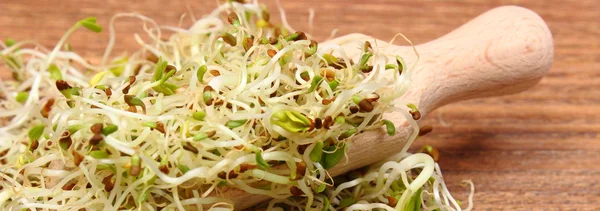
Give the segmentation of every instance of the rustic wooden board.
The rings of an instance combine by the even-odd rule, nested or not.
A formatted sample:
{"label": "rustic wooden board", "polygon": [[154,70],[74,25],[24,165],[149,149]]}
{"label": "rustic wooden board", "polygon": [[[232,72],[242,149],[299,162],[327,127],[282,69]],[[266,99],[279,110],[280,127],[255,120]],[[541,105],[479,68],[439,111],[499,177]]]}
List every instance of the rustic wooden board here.
{"label": "rustic wooden board", "polygon": [[[600,5],[595,0],[575,1],[528,1],[524,0],[468,1],[427,1],[343,0],[322,2],[318,0],[294,0],[281,3],[287,12],[289,22],[298,30],[309,31],[308,16],[311,6],[316,13],[313,34],[317,40],[325,40],[336,27],[340,35],[355,32],[367,34],[386,40],[400,31],[415,42],[420,43],[439,37],[481,13],[496,6],[514,4],[527,7],[537,12],[548,22],[555,39],[555,62],[548,76],[530,91],[517,95],[490,99],[474,100],[445,107],[431,114],[425,121],[434,126],[434,132],[415,143],[414,149],[429,143],[442,151],[440,164],[449,187],[458,199],[465,200],[467,189],[458,185],[462,179],[472,179],[476,185],[475,210],[600,210],[600,90]],[[216,1],[161,1],[157,0],[124,2],[119,0],[100,1],[80,0],[49,1],[43,0],[19,1],[15,0],[1,0],[0,5],[0,39],[11,37],[19,40],[30,39],[36,40],[46,46],[52,46],[75,21],[88,16],[97,16],[100,24],[106,26],[110,17],[117,12],[138,12],[151,17],[162,25],[177,25],[181,15],[190,9],[198,17],[216,6]],[[100,56],[106,43],[107,32],[95,35],[83,30],[74,35],[70,42],[75,50],[93,61]],[[132,51],[137,48],[130,34],[142,31],[137,20],[125,19],[117,25],[119,40],[116,52]],[[10,74],[3,66],[0,73],[5,78]],[[275,3],[269,0],[268,5],[275,11]],[[188,26],[192,22],[186,18],[183,25]]]}

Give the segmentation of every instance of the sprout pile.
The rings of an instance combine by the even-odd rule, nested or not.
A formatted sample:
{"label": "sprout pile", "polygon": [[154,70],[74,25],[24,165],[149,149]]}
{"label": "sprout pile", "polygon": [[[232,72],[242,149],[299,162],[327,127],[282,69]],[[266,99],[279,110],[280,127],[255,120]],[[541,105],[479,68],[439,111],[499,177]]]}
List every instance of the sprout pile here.
{"label": "sprout pile", "polygon": [[[419,113],[414,105],[397,101],[409,87],[411,70],[398,55],[391,60],[366,41],[358,58],[349,58],[339,45],[313,41],[308,34],[291,30],[282,14],[283,26],[274,25],[270,20],[268,10],[256,3],[228,2],[194,23],[190,28],[160,26],[151,19],[138,14],[118,14],[110,20],[108,45],[99,65],[92,64],[72,51],[66,41],[81,27],[97,33],[103,30],[94,17],[83,19],[70,28],[53,49],[47,49],[35,42],[7,40],[1,46],[0,56],[12,73],[13,79],[0,81],[0,206],[5,209],[104,210],[130,209],[149,210],[171,210],[234,209],[233,201],[227,197],[227,191],[238,189],[249,193],[267,195],[274,199],[256,208],[314,210],[463,210],[446,188],[439,168],[431,156],[423,153],[408,154],[404,145],[401,153],[377,164],[334,178],[327,171],[343,161],[353,136],[367,130],[385,127],[389,135],[394,135],[396,128],[393,122],[382,118],[385,112],[402,111],[413,129],[409,144],[417,137]],[[122,18],[140,19],[148,38],[134,35],[141,48],[128,56],[110,57],[115,41],[114,22]]]}

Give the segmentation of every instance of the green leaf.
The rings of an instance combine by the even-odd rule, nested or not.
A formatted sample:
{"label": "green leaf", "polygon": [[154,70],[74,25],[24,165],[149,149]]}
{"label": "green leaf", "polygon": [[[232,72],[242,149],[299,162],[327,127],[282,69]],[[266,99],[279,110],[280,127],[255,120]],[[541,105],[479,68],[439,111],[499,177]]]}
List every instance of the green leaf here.
{"label": "green leaf", "polygon": [[16,44],[16,41],[15,40],[11,38],[8,38],[4,41],[6,46],[9,47],[14,46],[12,45]]}
{"label": "green leaf", "polygon": [[91,31],[96,32],[98,32],[97,33],[102,31],[102,27],[97,24],[96,21],[96,17],[89,17],[87,18],[82,20],[78,22],[80,25],[86,28]]}
{"label": "green leaf", "polygon": [[333,81],[328,82],[328,84],[332,91],[335,91],[339,84],[339,82],[337,80],[333,80]]}
{"label": "green leaf", "polygon": [[152,87],[156,92],[163,93],[165,95],[169,96],[174,94],[174,91],[166,86],[164,85],[167,83],[163,83],[163,84],[156,86]]}
{"label": "green leaf", "polygon": [[44,131],[45,125],[41,124],[43,125],[39,125],[35,126],[28,131],[28,136],[31,141],[36,140],[38,140],[42,135]]}
{"label": "green leaf", "polygon": [[406,106],[410,108],[412,112],[417,112],[418,110],[417,106],[411,103],[408,103],[410,104],[406,104],[408,105]]}
{"label": "green leaf", "polygon": [[101,164],[97,166],[97,170],[109,170],[114,173],[116,173],[116,167],[112,164]]}
{"label": "green leaf", "polygon": [[340,140],[342,140],[348,138],[353,135],[356,134],[357,130],[356,128],[352,128],[352,129],[347,130],[341,134],[338,138]]}
{"label": "green leaf", "polygon": [[204,75],[207,71],[207,66],[205,65],[203,65],[199,67],[196,73],[197,79],[200,83],[203,83],[203,79]]}
{"label": "green leaf", "polygon": [[82,124],[75,124],[77,125],[72,125],[67,128],[67,129],[71,135],[83,128],[84,125]]}
{"label": "green leaf", "polygon": [[345,117],[340,115],[340,116],[335,117],[335,120],[334,120],[336,124],[341,124],[345,123]]}
{"label": "green leaf", "polygon": [[199,121],[203,121],[206,116],[206,113],[203,111],[198,111],[192,114],[192,118]]}
{"label": "green leaf", "polygon": [[51,64],[48,69],[49,73],[50,73],[50,77],[54,80],[62,80],[63,78],[59,68],[54,64]]}
{"label": "green leaf", "polygon": [[356,200],[355,199],[351,197],[346,197],[348,198],[344,198],[340,200],[339,208],[343,208],[348,207],[356,203]]}
{"label": "green leaf", "polygon": [[150,192],[149,189],[145,189],[142,194],[141,193],[137,199],[137,204],[140,205],[146,201],[148,197]]}
{"label": "green leaf", "polygon": [[233,129],[244,125],[248,120],[247,119],[244,119],[240,120],[231,120],[229,121],[224,125],[231,129]]}
{"label": "green leaf", "polygon": [[359,105],[360,101],[364,100],[363,99],[362,97],[355,95],[353,96],[352,97],[352,101],[357,105]]}
{"label": "green leaf", "polygon": [[146,127],[155,128],[157,127],[157,123],[155,122],[143,122],[142,125]]}
{"label": "green leaf", "polygon": [[194,135],[193,140],[196,141],[200,141],[205,139],[209,136],[205,133],[199,132],[201,133],[196,133],[198,134]]}
{"label": "green leaf", "polygon": [[359,65],[359,68],[361,68],[366,66],[368,61],[368,60],[374,55],[370,53],[366,53],[362,55]]}
{"label": "green leaf", "polygon": [[184,174],[190,170],[190,168],[185,165],[181,164],[177,165],[177,168]]}
{"label": "green leaf", "polygon": [[323,142],[320,141],[316,143],[315,146],[311,152],[310,152],[309,156],[311,160],[311,161],[316,162],[320,161],[322,157],[323,153],[323,146],[324,146]]}
{"label": "green leaf", "polygon": [[126,65],[128,61],[128,57],[122,57],[122,58],[115,60],[110,65],[115,67],[111,67],[109,70],[112,74],[118,77],[119,76],[121,76],[125,69]]}
{"label": "green leaf", "polygon": [[409,200],[405,206],[404,210],[409,211],[420,211],[421,209],[421,195],[422,189],[419,189]]}
{"label": "green leaf", "polygon": [[321,183],[317,188],[316,193],[320,193],[324,191],[326,187],[327,187],[325,183]]}
{"label": "green leaf", "polygon": [[385,67],[386,71],[388,69],[396,69],[399,67],[395,64],[386,64]]}
{"label": "green leaf", "polygon": [[[346,146],[344,143],[341,147],[332,153],[324,153],[321,160],[324,168],[327,169],[329,169],[333,167],[343,158],[345,154]],[[336,146],[334,144],[332,147],[331,145],[328,151],[331,150],[335,149]]]}
{"label": "green leaf", "polygon": [[118,126],[115,125],[110,123],[107,123],[106,126],[104,126],[102,130],[102,134],[105,136],[107,136],[117,131],[118,130]]}
{"label": "green leaf", "polygon": [[295,111],[278,111],[273,113],[270,119],[272,123],[288,131],[293,132],[304,132],[309,129],[311,124],[310,120],[305,116],[299,112]]}
{"label": "green leaf", "polygon": [[105,159],[109,157],[109,156],[106,151],[102,150],[94,150],[89,153],[90,156],[97,159]]}
{"label": "green leaf", "polygon": [[128,105],[139,106],[143,106],[145,105],[141,99],[136,97],[132,95],[124,95],[124,99],[125,101]]}
{"label": "green leaf", "polygon": [[326,196],[324,196],[323,199],[324,199],[324,203],[322,211],[328,211],[330,206],[330,202],[328,197]]}
{"label": "green leaf", "polygon": [[386,126],[386,129],[389,136],[391,136],[395,135],[396,129],[394,123],[388,120],[384,119],[383,121]]}
{"label": "green leaf", "polygon": [[323,57],[327,63],[327,64],[331,65],[331,64],[339,62],[338,61],[338,59],[332,55],[330,54],[324,54]]}
{"label": "green leaf", "polygon": [[401,186],[399,183],[399,181],[393,181],[391,184],[390,188],[395,192],[397,191],[401,191],[404,190],[403,185]]}
{"label": "green leaf", "polygon": [[323,80],[322,76],[316,75],[315,77],[314,75],[313,81],[312,79],[311,85],[307,92],[308,93],[310,93],[314,91],[321,81],[323,81]]}
{"label": "green leaf", "polygon": [[17,102],[22,103],[26,102],[29,96],[29,92],[20,92],[16,95],[15,99]]}
{"label": "green leaf", "polygon": [[256,163],[258,164],[259,168],[263,169],[264,170],[268,169],[270,166],[264,159],[262,156],[261,151],[256,151],[255,154]]}
{"label": "green leaf", "polygon": [[156,65],[154,74],[152,80],[153,81],[157,81],[161,79],[168,64],[168,62],[163,60],[162,57],[159,57],[159,59]]}

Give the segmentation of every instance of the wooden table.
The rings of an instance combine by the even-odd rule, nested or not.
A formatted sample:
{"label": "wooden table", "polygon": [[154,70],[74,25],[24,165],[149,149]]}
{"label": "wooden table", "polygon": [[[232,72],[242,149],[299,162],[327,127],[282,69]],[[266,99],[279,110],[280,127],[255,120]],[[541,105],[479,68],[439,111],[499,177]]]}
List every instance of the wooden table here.
{"label": "wooden table", "polygon": [[[312,7],[316,13],[313,34],[316,39],[324,41],[336,27],[339,35],[355,32],[365,33],[386,40],[401,31],[414,42],[421,43],[439,37],[481,13],[496,6],[511,4],[521,5],[536,11],[547,21],[555,39],[555,62],[548,76],[530,91],[512,96],[469,101],[445,107],[431,114],[425,121],[434,126],[434,132],[417,141],[414,150],[427,143],[441,150],[440,164],[450,189],[458,199],[465,201],[467,189],[458,185],[462,179],[472,179],[476,186],[475,210],[600,210],[600,90],[600,7],[597,1],[531,1],[519,0],[477,1],[415,1],[353,0],[343,1],[295,0],[281,3],[287,12],[289,22],[298,30],[308,31],[308,10]],[[3,0],[0,4],[0,38],[12,37],[19,40],[34,39],[46,46],[53,46],[67,28],[80,19],[89,16],[97,16],[101,25],[106,26],[110,17],[117,12],[139,12],[155,19],[161,25],[176,25],[181,15],[189,9],[198,17],[215,7],[215,1],[134,1],[127,3],[116,0],[102,1],[80,0],[49,1],[43,0],[21,1]],[[107,39],[107,32],[97,35],[81,30],[70,39],[74,50],[93,60],[101,55]],[[120,40],[116,52],[132,51],[137,48],[130,33],[142,31],[137,20],[125,19],[117,25]],[[0,70],[1,75],[8,76],[6,68]],[[275,3],[271,1],[267,4],[275,11]],[[186,18],[183,25],[189,26],[191,21]]]}

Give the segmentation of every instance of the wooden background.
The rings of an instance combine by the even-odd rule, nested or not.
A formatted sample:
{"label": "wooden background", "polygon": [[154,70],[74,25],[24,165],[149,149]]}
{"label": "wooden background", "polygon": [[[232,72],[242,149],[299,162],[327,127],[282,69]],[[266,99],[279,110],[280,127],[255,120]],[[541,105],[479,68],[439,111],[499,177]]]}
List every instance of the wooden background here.
{"label": "wooden background", "polygon": [[[531,90],[518,95],[488,99],[474,100],[444,107],[431,114],[425,121],[434,126],[434,132],[417,141],[414,149],[429,143],[442,151],[440,164],[450,189],[458,199],[465,201],[467,189],[458,185],[462,179],[472,179],[476,186],[475,210],[600,210],[600,70],[600,5],[598,1],[528,1],[524,0],[466,1],[426,1],[342,0],[334,1],[302,0],[282,1],[282,6],[286,9],[289,21],[297,30],[308,31],[308,10],[312,7],[316,13],[313,34],[317,40],[324,40],[336,27],[341,35],[353,32],[360,32],[386,40],[401,31],[414,42],[422,43],[443,35],[481,13],[496,6],[512,4],[524,6],[537,12],[546,20],[554,36],[555,46],[555,62],[548,76]],[[61,1],[39,0],[22,1],[14,0],[0,0],[0,39],[11,37],[18,40],[33,39],[49,47],[54,45],[66,29],[78,20],[88,16],[97,16],[100,24],[106,26],[110,17],[117,12],[138,12],[153,18],[161,25],[177,25],[180,15],[190,10],[198,17],[215,7],[216,1],[191,0],[183,1],[120,1],[67,0]],[[81,30],[76,33],[70,41],[76,51],[94,60],[100,56],[107,40],[107,32],[97,35]],[[137,49],[130,34],[141,31],[140,21],[125,19],[117,25],[118,36],[124,38],[118,42],[117,53]],[[7,78],[8,70],[2,66],[0,74]],[[267,1],[273,12],[276,8],[273,1]],[[185,26],[189,26],[191,20],[185,19]]]}

